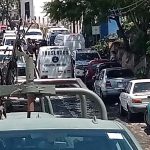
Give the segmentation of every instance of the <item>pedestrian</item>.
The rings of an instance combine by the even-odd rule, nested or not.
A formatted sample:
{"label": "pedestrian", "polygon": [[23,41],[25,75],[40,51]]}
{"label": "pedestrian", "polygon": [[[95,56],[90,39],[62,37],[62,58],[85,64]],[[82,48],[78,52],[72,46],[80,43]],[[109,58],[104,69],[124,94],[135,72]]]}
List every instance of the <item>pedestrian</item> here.
{"label": "pedestrian", "polygon": [[0,120],[2,120],[4,115],[5,119],[6,117],[6,110],[4,106],[4,104],[2,98],[0,98]]}
{"label": "pedestrian", "polygon": [[32,41],[29,37],[27,40],[27,51],[28,53],[33,55],[33,48]]}

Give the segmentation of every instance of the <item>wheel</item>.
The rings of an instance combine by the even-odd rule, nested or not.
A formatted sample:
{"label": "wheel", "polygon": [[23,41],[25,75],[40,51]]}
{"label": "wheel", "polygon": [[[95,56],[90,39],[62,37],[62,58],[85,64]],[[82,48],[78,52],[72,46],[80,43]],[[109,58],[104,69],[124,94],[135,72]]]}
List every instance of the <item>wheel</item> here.
{"label": "wheel", "polygon": [[128,121],[133,121],[134,119],[134,114],[128,109],[127,113],[127,117]]}
{"label": "wheel", "polygon": [[120,102],[119,107],[119,111],[121,116],[125,116],[126,114],[126,112],[123,108]]}
{"label": "wheel", "polygon": [[104,97],[102,92],[100,88],[100,95],[99,95],[102,100],[104,100]]}
{"label": "wheel", "polygon": [[148,110],[146,110],[144,114],[144,120],[147,125],[148,128],[150,128],[150,119],[148,115]]}

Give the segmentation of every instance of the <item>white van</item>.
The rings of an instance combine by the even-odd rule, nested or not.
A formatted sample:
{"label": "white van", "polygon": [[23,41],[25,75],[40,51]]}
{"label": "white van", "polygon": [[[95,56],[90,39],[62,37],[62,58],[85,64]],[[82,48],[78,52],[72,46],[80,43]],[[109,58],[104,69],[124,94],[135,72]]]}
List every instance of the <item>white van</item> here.
{"label": "white van", "polygon": [[54,45],[54,41],[56,36],[59,34],[69,34],[69,32],[70,34],[69,29],[62,27],[51,27],[48,31],[47,36],[46,34],[47,45],[51,46]]}
{"label": "white van", "polygon": [[71,56],[69,48],[62,46],[43,46],[45,47],[40,47],[40,48],[37,60],[37,68],[39,72],[39,77],[42,78],[71,78],[72,76],[72,72],[73,70],[72,65]]}
{"label": "white van", "polygon": [[79,78],[83,78],[85,74],[86,68],[87,70],[88,63],[92,60],[97,59],[101,59],[101,58],[98,52],[94,50],[76,50],[78,51],[74,51],[72,54],[72,57],[74,65],[74,77]]}
{"label": "white van", "polygon": [[71,52],[78,49],[85,49],[85,40],[82,34],[58,34],[56,37],[54,42],[56,46],[65,46],[69,47],[69,48]]}

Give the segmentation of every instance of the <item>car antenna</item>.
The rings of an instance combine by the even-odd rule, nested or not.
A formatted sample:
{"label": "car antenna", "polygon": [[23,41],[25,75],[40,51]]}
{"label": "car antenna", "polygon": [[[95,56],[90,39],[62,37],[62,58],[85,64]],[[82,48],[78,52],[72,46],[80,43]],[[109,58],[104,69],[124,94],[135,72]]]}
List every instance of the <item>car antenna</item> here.
{"label": "car antenna", "polygon": [[98,117],[94,116],[92,121],[94,124],[98,124],[97,118]]}

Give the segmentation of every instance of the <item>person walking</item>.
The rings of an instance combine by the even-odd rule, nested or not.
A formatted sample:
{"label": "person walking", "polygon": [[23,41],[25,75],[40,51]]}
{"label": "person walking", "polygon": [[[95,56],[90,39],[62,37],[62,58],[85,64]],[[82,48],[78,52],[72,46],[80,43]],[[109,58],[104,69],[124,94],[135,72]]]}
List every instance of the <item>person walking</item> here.
{"label": "person walking", "polygon": [[4,104],[2,98],[0,98],[0,120],[2,120],[4,115],[5,119],[6,117],[6,110],[4,106]]}

